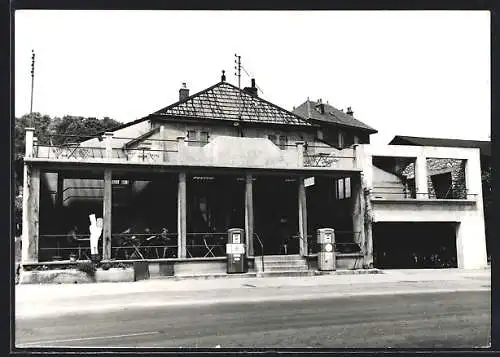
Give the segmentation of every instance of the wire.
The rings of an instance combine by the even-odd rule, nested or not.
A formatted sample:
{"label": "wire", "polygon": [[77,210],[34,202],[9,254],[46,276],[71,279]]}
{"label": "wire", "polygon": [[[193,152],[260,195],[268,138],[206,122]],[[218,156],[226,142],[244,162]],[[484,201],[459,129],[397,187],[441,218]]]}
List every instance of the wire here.
{"label": "wire", "polygon": [[[252,79],[252,77],[243,66],[242,64],[241,67],[250,79],[251,77]],[[255,85],[260,92],[265,96],[263,97],[266,97],[265,93],[262,90],[258,85]]]}

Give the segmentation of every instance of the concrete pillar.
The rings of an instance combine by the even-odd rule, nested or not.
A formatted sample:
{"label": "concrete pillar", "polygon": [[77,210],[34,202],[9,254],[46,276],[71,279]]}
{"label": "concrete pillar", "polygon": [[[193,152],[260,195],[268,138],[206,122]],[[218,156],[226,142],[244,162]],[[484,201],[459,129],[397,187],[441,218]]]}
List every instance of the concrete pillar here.
{"label": "concrete pillar", "polygon": [[64,178],[60,171],[59,173],[58,171],[57,178],[57,194],[56,209],[60,211],[62,211],[62,210],[64,199],[63,194],[64,196]]}
{"label": "concrete pillar", "polygon": [[26,162],[24,166],[23,203],[22,236],[22,254],[21,259],[23,263],[34,263],[38,262],[39,232],[39,207],[40,185],[40,168],[29,166]]}
{"label": "concrete pillar", "polygon": [[308,255],[307,234],[308,234],[307,229],[307,211],[306,194],[304,182],[305,178],[303,177],[299,177],[298,182],[298,201],[299,215],[298,219],[299,223],[300,246],[300,255],[303,256]]}
{"label": "concrete pillar", "polygon": [[250,173],[246,173],[245,176],[245,224],[246,242],[247,256],[254,256],[254,247],[253,240],[254,224],[253,201],[253,178]]}
{"label": "concrete pillar", "polygon": [[354,242],[358,244],[364,253],[364,244],[365,240],[364,238],[365,234],[364,229],[364,216],[365,210],[363,197],[363,193],[361,181],[361,175],[356,175],[358,176],[351,177],[351,184],[352,216],[353,236]]}
{"label": "concrete pillar", "polygon": [[180,164],[182,164],[185,159],[184,153],[185,151],[185,137],[183,136],[179,136],[181,137],[177,137],[177,162]]}
{"label": "concrete pillar", "polygon": [[363,188],[363,199],[365,208],[364,219],[364,266],[369,267],[373,267],[373,241],[372,232],[373,212],[372,208],[370,195],[370,191]]}
{"label": "concrete pillar", "polygon": [[423,155],[418,155],[415,161],[415,170],[414,170],[416,190],[416,198],[421,199],[429,199],[428,190],[427,168],[426,157]]}
{"label": "concrete pillar", "polygon": [[[167,142],[165,141],[160,141],[160,145],[157,146],[163,151],[160,154],[161,160],[162,162],[166,162],[167,160],[167,151],[166,153],[167,147]],[[166,136],[165,125],[161,124],[160,126],[159,137],[161,140],[166,140]]]}
{"label": "concrete pillar", "polygon": [[487,267],[487,263],[486,242],[484,228],[484,220],[476,213],[467,217],[457,224],[456,229],[456,237],[457,259],[458,268],[465,269],[481,269]]}
{"label": "concrete pillar", "polygon": [[458,224],[456,232],[457,258],[458,267],[465,269],[479,269],[487,266],[487,262],[486,239],[484,218],[481,173],[479,149],[475,149],[477,151],[466,160],[465,171],[467,194],[476,194],[467,198],[476,200],[475,209],[469,212],[467,216]]}
{"label": "concrete pillar", "polygon": [[360,176],[361,187],[360,188],[360,202],[362,213],[362,222],[360,240],[364,255],[364,266],[371,267],[373,266],[373,251],[372,228],[373,214],[371,202],[371,193],[373,186],[373,158],[370,149],[370,145],[356,145],[355,150],[355,161],[357,167],[363,170]]}
{"label": "concrete pillar", "polygon": [[109,159],[112,158],[112,144],[113,132],[105,132],[104,134],[105,152],[105,158]]}
{"label": "concrete pillar", "polygon": [[104,172],[104,182],[103,205],[103,233],[102,231],[103,241],[102,239],[103,249],[102,258],[107,260],[111,258],[111,245],[112,223],[112,173],[111,169],[106,168]]}
{"label": "concrete pillar", "polygon": [[26,128],[25,131],[25,157],[32,157],[33,151],[33,144],[34,134],[35,128]]}
{"label": "concrete pillar", "polygon": [[32,157],[38,157],[38,139],[37,137],[33,137],[33,146]]}
{"label": "concrete pillar", "polygon": [[178,191],[178,258],[186,258],[187,251],[186,246],[187,225],[186,222],[186,172],[179,172]]}
{"label": "concrete pillar", "polygon": [[297,166],[299,167],[303,167],[304,165],[304,142],[302,141],[298,141],[296,142],[297,156]]}

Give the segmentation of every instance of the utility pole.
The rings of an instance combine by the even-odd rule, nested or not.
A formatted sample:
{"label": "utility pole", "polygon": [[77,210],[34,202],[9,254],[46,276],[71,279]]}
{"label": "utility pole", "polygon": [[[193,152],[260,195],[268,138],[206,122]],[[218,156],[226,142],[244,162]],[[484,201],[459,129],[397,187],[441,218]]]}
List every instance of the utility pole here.
{"label": "utility pole", "polygon": [[32,54],[31,73],[32,80],[31,87],[31,100],[30,111],[30,115],[31,117],[33,106],[33,101],[34,83],[34,79],[35,61],[35,54],[33,48],[32,50]]}
{"label": "utility pole", "polygon": [[241,88],[241,83],[240,85],[241,77],[241,56],[238,56],[236,53],[235,56],[235,70],[238,72],[235,72],[235,76],[239,77],[238,78],[238,88]]}

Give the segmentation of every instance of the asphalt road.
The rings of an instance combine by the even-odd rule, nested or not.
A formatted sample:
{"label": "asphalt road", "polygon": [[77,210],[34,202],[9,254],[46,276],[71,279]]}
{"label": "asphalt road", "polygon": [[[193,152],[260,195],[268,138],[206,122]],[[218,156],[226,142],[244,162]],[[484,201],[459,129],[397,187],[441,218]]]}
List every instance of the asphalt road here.
{"label": "asphalt road", "polygon": [[145,308],[127,308],[123,310],[77,315],[67,315],[56,317],[28,317],[16,319],[16,347],[171,347],[175,348],[210,347],[269,347],[274,348],[297,347],[332,348],[437,348],[479,347],[488,345],[490,333],[491,306],[490,291],[457,292],[370,296],[358,296],[309,300],[300,300],[300,294],[295,301],[271,301],[258,303],[227,303],[210,305],[164,306]]}

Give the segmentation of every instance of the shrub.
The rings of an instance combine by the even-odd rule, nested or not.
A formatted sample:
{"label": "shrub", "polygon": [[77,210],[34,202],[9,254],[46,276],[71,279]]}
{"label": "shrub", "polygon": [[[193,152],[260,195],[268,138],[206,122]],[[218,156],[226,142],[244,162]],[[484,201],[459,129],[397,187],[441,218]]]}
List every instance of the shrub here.
{"label": "shrub", "polygon": [[79,263],[77,267],[79,271],[80,271],[84,272],[90,276],[94,276],[95,274],[96,268],[94,264],[90,262],[81,262],[83,263]]}

